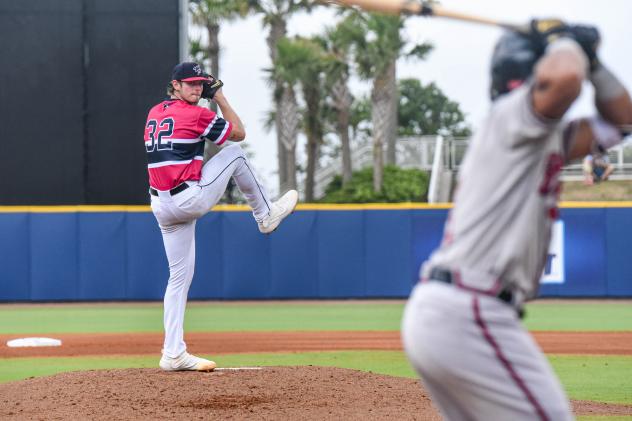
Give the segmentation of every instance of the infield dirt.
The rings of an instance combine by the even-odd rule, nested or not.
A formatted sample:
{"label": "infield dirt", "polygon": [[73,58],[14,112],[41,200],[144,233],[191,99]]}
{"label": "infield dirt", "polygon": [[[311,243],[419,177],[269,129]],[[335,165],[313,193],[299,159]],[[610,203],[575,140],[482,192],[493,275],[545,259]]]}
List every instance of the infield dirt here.
{"label": "infield dirt", "polygon": [[[237,332],[187,333],[185,338],[190,352],[211,355],[235,353],[297,352],[332,350],[402,350],[399,331],[327,331],[325,332]],[[63,345],[59,347],[27,348],[9,348],[5,345],[8,340],[17,339],[21,335],[0,335],[0,358],[14,357],[112,355],[135,355],[152,354],[159,355],[163,338],[161,333],[142,333],[124,334],[110,333],[106,334],[42,334],[62,340]],[[632,332],[531,332],[545,353],[571,354],[632,355]],[[28,336],[41,336],[34,333]]]}

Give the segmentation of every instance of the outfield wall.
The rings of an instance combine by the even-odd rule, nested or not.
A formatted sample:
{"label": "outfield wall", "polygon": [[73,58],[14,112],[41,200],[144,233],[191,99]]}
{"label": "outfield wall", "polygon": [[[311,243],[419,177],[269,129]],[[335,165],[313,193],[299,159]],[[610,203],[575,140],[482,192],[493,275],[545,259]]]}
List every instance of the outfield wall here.
{"label": "outfield wall", "polygon": [[[271,236],[260,235],[250,212],[241,207],[219,207],[197,222],[197,271],[189,294],[192,299],[345,298],[406,297],[416,281],[419,265],[440,242],[448,206],[403,205],[303,205]],[[167,263],[158,226],[147,206],[78,207],[0,207],[0,253],[3,269],[0,275],[0,301],[161,300],[168,276]],[[632,288],[632,202],[598,206],[582,204],[562,208],[561,221],[556,228],[559,238],[552,248],[541,291],[543,296],[631,297]]]}

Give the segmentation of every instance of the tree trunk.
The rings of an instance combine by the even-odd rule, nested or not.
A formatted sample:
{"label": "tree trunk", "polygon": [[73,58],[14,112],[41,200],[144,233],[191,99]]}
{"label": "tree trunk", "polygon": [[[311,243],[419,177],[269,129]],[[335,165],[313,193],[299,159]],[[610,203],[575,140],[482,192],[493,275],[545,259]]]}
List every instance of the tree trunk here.
{"label": "tree trunk", "polygon": [[[211,74],[219,78],[219,71],[220,49],[219,39],[220,24],[208,22],[206,26],[209,40],[207,50],[207,55],[210,61],[211,67]],[[219,147],[209,140],[205,140],[203,162],[204,164],[219,152]],[[217,112],[217,104],[213,101],[209,101],[210,107],[214,112]]]}
{"label": "tree trunk", "polygon": [[313,202],[315,198],[314,197],[314,193],[315,175],[316,165],[318,150],[318,140],[316,139],[314,134],[309,134],[307,137],[307,163],[305,185],[305,202]]}
{"label": "tree trunk", "polygon": [[391,94],[389,97],[389,109],[388,114],[389,124],[387,136],[387,156],[386,163],[389,165],[396,165],[396,146],[398,122],[398,92],[396,78],[396,62],[395,58],[390,64],[387,70],[386,76],[388,79],[389,90]]}
{"label": "tree trunk", "polygon": [[337,112],[336,128],[341,141],[342,157],[342,181],[344,187],[351,179],[352,175],[352,170],[351,153],[349,131],[351,96],[347,84],[349,76],[345,73],[336,83],[333,87],[332,91],[334,98],[334,107]]}
{"label": "tree trunk", "polygon": [[207,25],[208,39],[209,37],[208,45],[208,49],[207,49],[211,67],[210,71],[213,76],[219,77],[219,71],[220,49],[219,37],[220,27],[218,23],[212,23]]}
{"label": "tree trunk", "polygon": [[307,133],[307,143],[306,147],[307,151],[307,163],[305,185],[305,202],[313,202],[315,198],[314,196],[315,184],[315,174],[319,153],[319,145],[323,136],[319,134],[319,130],[315,130],[315,131]]}
{"label": "tree trunk", "polygon": [[[296,180],[296,163],[293,164],[293,170],[289,169],[287,163],[290,158],[287,157],[288,152],[283,141],[283,135],[282,130],[284,116],[279,112],[282,108],[282,95],[274,95],[276,115],[275,120],[275,126],[277,138],[277,154],[279,173],[279,189],[280,193],[287,189],[290,184],[289,179],[290,175],[290,171],[294,174],[293,178]],[[268,45],[272,66],[273,67],[278,55],[277,48],[277,44],[280,39],[286,35],[287,31],[286,21],[282,18],[276,17],[270,23],[270,30],[266,41]],[[279,80],[275,81],[274,92],[281,92],[283,89]],[[294,186],[297,184],[294,180]],[[293,159],[295,160],[295,154]]]}
{"label": "tree trunk", "polygon": [[374,80],[371,95],[372,108],[371,112],[373,136],[373,185],[375,193],[382,191],[383,178],[384,156],[384,145],[387,141],[391,123],[389,119],[389,113],[391,110],[391,98],[392,94],[388,70],[382,74],[377,76]]}
{"label": "tree trunk", "polygon": [[322,142],[323,133],[321,113],[322,113],[321,104],[321,92],[319,88],[320,84],[316,79],[320,77],[319,75],[314,75],[314,80],[303,82],[303,96],[305,100],[307,110],[305,118],[304,129],[307,139],[306,151],[307,155],[307,163],[305,185],[305,200],[308,202],[313,202],[315,198],[314,194],[315,186],[315,177],[316,167],[319,157],[319,147]]}
{"label": "tree trunk", "polygon": [[[220,52],[221,50],[219,40],[219,36],[220,28],[219,24],[215,23],[209,23],[207,26],[208,37],[209,39],[208,43],[207,54],[209,58],[211,67],[210,71],[213,76],[219,78],[219,72]],[[217,113],[217,105],[211,100],[211,109]]]}
{"label": "tree trunk", "polygon": [[286,163],[288,178],[286,184],[286,188],[281,190],[279,194],[283,194],[286,191],[291,189],[295,190],[297,189],[296,166],[296,143],[289,148],[287,148],[285,153],[286,159]]}
{"label": "tree trunk", "polygon": [[296,189],[297,184],[296,179],[296,148],[299,120],[298,106],[293,87],[286,85],[282,87],[283,91],[280,97],[280,103],[277,109],[277,120],[279,124],[278,131],[278,137],[284,152],[286,175],[284,182],[280,183],[280,194],[289,189]]}

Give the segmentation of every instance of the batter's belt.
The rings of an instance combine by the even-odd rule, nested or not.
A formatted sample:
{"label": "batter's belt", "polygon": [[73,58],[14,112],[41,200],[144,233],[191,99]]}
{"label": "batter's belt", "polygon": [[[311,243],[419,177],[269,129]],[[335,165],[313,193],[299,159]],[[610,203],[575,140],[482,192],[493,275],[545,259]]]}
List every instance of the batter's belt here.
{"label": "batter's belt", "polygon": [[[436,281],[454,285],[456,287],[461,287],[452,271],[441,268],[432,268],[427,280],[432,281]],[[523,318],[524,314],[524,309],[520,306],[516,306],[514,299],[514,295],[512,291],[508,289],[502,289],[498,294],[491,294],[484,291],[477,291],[483,294],[494,296],[504,302],[515,308],[520,318]],[[464,289],[476,291],[473,288],[464,288]]]}

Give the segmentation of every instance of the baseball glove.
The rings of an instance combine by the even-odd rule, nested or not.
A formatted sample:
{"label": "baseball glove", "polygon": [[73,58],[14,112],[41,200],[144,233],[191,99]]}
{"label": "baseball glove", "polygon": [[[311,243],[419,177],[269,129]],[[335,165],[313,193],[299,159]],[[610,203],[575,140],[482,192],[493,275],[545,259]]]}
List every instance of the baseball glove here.
{"label": "baseball glove", "polygon": [[201,96],[203,98],[211,100],[215,95],[218,90],[224,85],[222,81],[216,78],[212,75],[208,75],[209,81],[203,83],[203,88]]}

